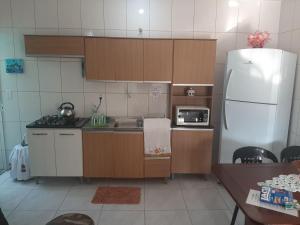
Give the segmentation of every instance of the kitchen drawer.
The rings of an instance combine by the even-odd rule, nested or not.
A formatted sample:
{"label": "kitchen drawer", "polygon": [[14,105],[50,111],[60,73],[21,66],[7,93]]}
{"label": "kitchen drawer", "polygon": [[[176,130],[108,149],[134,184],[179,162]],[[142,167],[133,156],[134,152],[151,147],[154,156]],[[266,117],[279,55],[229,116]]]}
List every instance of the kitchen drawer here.
{"label": "kitchen drawer", "polygon": [[170,157],[146,157],[145,160],[145,176],[146,178],[163,177],[169,177],[170,175],[171,160]]}

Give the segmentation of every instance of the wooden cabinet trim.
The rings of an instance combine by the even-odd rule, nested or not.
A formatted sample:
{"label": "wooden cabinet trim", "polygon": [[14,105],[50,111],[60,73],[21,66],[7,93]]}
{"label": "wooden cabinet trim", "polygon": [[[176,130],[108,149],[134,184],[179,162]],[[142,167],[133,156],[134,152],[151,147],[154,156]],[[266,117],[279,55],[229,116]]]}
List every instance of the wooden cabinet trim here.
{"label": "wooden cabinet trim", "polygon": [[64,56],[71,57],[84,57],[84,36],[70,36],[48,35],[24,35],[25,51],[26,55],[49,56],[60,56],[60,57]]}

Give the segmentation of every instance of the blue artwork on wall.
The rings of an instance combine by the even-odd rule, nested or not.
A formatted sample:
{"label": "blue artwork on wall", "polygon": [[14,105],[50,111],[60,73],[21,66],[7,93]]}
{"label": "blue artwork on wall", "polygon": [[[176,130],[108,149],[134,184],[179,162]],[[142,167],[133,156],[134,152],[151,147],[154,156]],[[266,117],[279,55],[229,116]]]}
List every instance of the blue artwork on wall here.
{"label": "blue artwork on wall", "polygon": [[8,59],[5,59],[5,63],[6,73],[24,73],[24,61],[23,59],[19,59],[12,58]]}

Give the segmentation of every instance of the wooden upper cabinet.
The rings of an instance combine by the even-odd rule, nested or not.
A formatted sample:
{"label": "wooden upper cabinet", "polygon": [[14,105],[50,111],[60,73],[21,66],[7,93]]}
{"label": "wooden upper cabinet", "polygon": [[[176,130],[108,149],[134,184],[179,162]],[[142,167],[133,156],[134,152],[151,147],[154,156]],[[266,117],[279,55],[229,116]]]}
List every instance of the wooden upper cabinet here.
{"label": "wooden upper cabinet", "polygon": [[108,73],[114,74],[115,80],[126,81],[143,81],[143,39],[130,39],[114,38],[110,38],[112,39],[107,39],[107,43],[106,47],[107,55]]}
{"label": "wooden upper cabinet", "polygon": [[172,75],[173,55],[173,40],[170,40],[144,39],[144,81],[172,81]]}
{"label": "wooden upper cabinet", "polygon": [[174,50],[173,83],[176,84],[214,84],[214,72],[216,53],[216,40],[174,40]]}
{"label": "wooden upper cabinet", "polygon": [[139,81],[143,80],[143,40],[137,39],[108,38],[85,38],[85,75],[88,80],[108,80],[131,81]]}
{"label": "wooden upper cabinet", "polygon": [[68,36],[54,36],[32,35],[24,35],[25,47],[25,51],[26,55],[30,55],[57,56],[63,56],[84,57],[84,37]]}
{"label": "wooden upper cabinet", "polygon": [[110,65],[107,61],[107,57],[106,57],[108,49],[107,44],[107,39],[105,38],[100,38],[88,37],[90,38],[85,38],[85,75],[87,80],[115,80],[114,73],[110,71],[109,65]]}

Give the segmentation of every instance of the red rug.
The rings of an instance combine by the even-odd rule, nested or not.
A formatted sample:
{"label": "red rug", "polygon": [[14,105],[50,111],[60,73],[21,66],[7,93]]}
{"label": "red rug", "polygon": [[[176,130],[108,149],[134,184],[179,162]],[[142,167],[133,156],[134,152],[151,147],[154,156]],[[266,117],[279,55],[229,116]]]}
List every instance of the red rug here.
{"label": "red rug", "polygon": [[92,200],[92,203],[97,204],[138,204],[140,203],[141,193],[141,188],[137,187],[98,187],[94,196]]}

